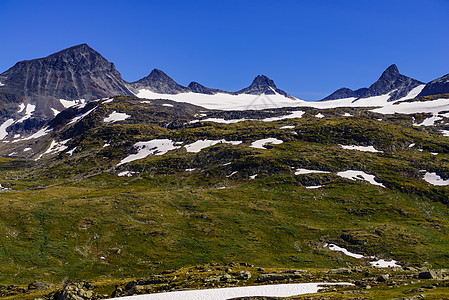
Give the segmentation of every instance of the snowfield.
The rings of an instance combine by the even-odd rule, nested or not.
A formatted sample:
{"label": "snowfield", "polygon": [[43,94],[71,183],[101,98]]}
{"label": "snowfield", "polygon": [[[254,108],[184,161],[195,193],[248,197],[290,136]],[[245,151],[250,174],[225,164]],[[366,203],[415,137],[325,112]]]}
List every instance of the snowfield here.
{"label": "snowfield", "polygon": [[326,171],[314,170],[304,169],[298,168],[300,169],[296,169],[295,174],[296,175],[310,174],[317,173],[331,173]]}
{"label": "snowfield", "polygon": [[436,173],[426,172],[423,179],[430,184],[437,186],[445,186],[449,185],[449,179],[445,180],[444,180],[438,175]]}
{"label": "snowfield", "polygon": [[297,99],[294,100],[279,94],[271,95],[252,95],[246,94],[234,95],[223,93],[219,93],[212,95],[191,92],[187,93],[174,94],[160,94],[144,89],[140,89],[137,94],[137,97],[148,99],[167,99],[179,102],[185,102],[210,109],[229,110],[246,110],[272,108],[297,106],[305,101]]}
{"label": "snowfield", "polygon": [[257,140],[251,143],[250,147],[260,149],[268,149],[264,147],[267,145],[273,144],[271,145],[282,144],[283,142],[284,141],[274,138],[267,138],[265,139]]}
{"label": "snowfield", "polygon": [[121,121],[125,120],[131,116],[125,113],[119,113],[115,111],[113,111],[108,117],[104,118],[104,122],[108,123],[110,122],[114,123],[113,122]]}
{"label": "snowfield", "polygon": [[[341,252],[346,255],[357,259],[366,258],[374,259],[376,258],[372,256],[370,257],[363,256],[365,255],[357,254],[353,253],[344,248],[338,246],[334,244],[325,244],[324,247],[328,247],[330,251],[337,251]],[[389,261],[382,259],[378,260],[369,262],[373,267],[384,268],[397,267],[401,267],[397,262],[396,260],[389,260]]]}
{"label": "snowfield", "polygon": [[251,286],[223,288],[212,289],[192,290],[167,292],[152,294],[113,298],[119,300],[188,300],[225,300],[240,297],[253,297],[257,296],[272,297],[288,297],[307,294],[316,293],[320,290],[322,285],[353,285],[349,283],[344,282],[340,283],[308,283],[286,284]]}
{"label": "snowfield", "polygon": [[238,145],[242,143],[242,141],[227,141],[223,139],[224,140],[200,140],[190,144],[183,146],[185,147],[187,152],[196,153],[197,153],[204,149],[215,145],[221,143],[227,143],[233,145]]}
{"label": "snowfield", "polygon": [[145,158],[150,155],[163,155],[169,151],[174,150],[180,148],[180,146],[175,146],[172,140],[166,139],[155,139],[150,141],[142,142],[138,142],[133,146],[138,149],[136,154],[132,154],[121,160],[117,166],[137,160]]}
{"label": "snowfield", "polygon": [[385,188],[386,187],[382,184],[375,181],[375,176],[373,175],[368,174],[362,171],[361,171],[347,170],[349,171],[338,172],[337,174],[338,176],[352,180],[363,180],[369,182],[370,184],[380,186]]}
{"label": "snowfield", "polygon": [[1,125],[0,126],[0,140],[4,139],[8,134],[7,129],[10,126],[14,123],[14,120],[12,119],[8,119]]}
{"label": "snowfield", "polygon": [[364,146],[346,145],[339,145],[344,149],[351,150],[355,150],[367,152],[372,152],[374,153],[379,152],[383,152],[378,150],[377,150],[372,146]]}

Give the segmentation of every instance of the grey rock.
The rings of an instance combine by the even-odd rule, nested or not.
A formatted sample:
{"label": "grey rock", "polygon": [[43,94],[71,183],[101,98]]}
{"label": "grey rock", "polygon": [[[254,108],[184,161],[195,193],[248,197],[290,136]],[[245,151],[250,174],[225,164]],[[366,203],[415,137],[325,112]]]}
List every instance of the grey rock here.
{"label": "grey rock", "polygon": [[377,279],[378,282],[385,282],[389,280],[390,276],[389,274],[384,274],[380,275]]}
{"label": "grey rock", "polygon": [[288,94],[284,91],[277,88],[273,80],[263,75],[258,75],[253,81],[250,86],[241,90],[235,93],[240,94],[263,95],[274,95],[277,93],[282,95],[286,97],[294,99],[294,97]]}
{"label": "grey rock", "polygon": [[28,285],[28,289],[31,290],[46,290],[50,288],[51,286],[51,284],[39,282],[38,281],[34,281]]}
{"label": "grey rock", "polygon": [[348,98],[353,98],[351,97],[357,98],[361,97],[368,89],[369,88],[361,88],[354,91],[348,88],[341,88],[321,100],[321,101],[325,101],[341,99]]}
{"label": "grey rock", "polygon": [[399,71],[397,67],[394,63],[386,69],[382,74],[379,79],[366,90],[360,98],[365,98],[383,95],[390,93],[390,97],[387,101],[393,101],[401,98],[406,96],[411,90],[424,83],[401,74],[400,75]]}
{"label": "grey rock", "polygon": [[440,94],[449,93],[449,74],[446,75],[427,83],[423,90],[419,93],[418,97],[422,96],[435,95]]}
{"label": "grey rock", "polygon": [[157,69],[153,69],[149,75],[135,82],[131,83],[131,85],[135,90],[142,89],[147,89],[151,91],[156,93],[167,94],[176,94],[185,92],[189,92],[188,88],[180,85],[162,71]]}
{"label": "grey rock", "polygon": [[251,278],[251,273],[249,271],[243,270],[245,271],[240,271],[239,276],[240,279],[245,280],[249,280],[247,279]]}
{"label": "grey rock", "polygon": [[444,278],[443,272],[440,270],[430,270],[428,271],[421,272],[418,274],[418,278],[421,279],[428,279],[439,280],[443,280]]}

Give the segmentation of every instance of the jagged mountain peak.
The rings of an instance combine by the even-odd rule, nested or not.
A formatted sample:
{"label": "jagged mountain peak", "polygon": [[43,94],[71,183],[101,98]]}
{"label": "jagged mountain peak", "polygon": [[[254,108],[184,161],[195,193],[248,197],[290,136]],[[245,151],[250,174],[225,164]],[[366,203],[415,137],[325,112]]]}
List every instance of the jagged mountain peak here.
{"label": "jagged mountain peak", "polygon": [[423,84],[423,83],[419,81],[401,74],[400,73],[396,65],[392,64],[385,70],[376,82],[371,85],[368,89],[360,98],[366,98],[384,95],[389,95],[388,101],[394,101],[406,96],[412,90],[416,87]]}
{"label": "jagged mountain peak", "polygon": [[156,93],[167,94],[175,94],[184,92],[188,92],[188,88],[182,86],[177,83],[163,71],[158,69],[153,69],[149,75],[139,80],[132,83],[132,85],[136,90],[143,89],[147,89],[151,91]]}
{"label": "jagged mountain peak", "polygon": [[426,85],[423,89],[418,96],[424,96],[442,94],[449,93],[449,74],[446,74],[446,75],[436,79],[426,84]]}
{"label": "jagged mountain peak", "polygon": [[277,88],[273,80],[264,75],[257,75],[249,87],[243,89],[237,92],[237,94],[246,94],[259,95],[263,94],[268,95],[280,94],[286,97],[294,99],[294,97],[288,94],[284,91]]}

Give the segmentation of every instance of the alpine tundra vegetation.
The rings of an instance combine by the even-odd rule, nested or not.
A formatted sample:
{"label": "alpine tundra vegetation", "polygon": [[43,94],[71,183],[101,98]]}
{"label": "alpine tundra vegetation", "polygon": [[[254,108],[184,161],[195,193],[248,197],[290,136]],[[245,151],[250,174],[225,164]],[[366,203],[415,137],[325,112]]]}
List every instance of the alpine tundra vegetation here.
{"label": "alpine tundra vegetation", "polygon": [[84,43],[41,59],[20,62],[0,75],[0,295],[6,299],[100,299],[177,290],[289,283],[329,283],[317,294],[291,297],[295,299],[380,299],[385,298],[440,299],[449,293],[449,158],[449,90],[446,76],[426,84],[401,74],[395,65],[390,66],[372,86],[357,90],[341,89],[321,101],[309,102],[298,99],[281,90],[266,76],[257,76],[249,87],[233,92],[207,88],[196,82],[182,87],[160,70],[153,70],[147,77],[132,83],[125,82],[113,65]]}

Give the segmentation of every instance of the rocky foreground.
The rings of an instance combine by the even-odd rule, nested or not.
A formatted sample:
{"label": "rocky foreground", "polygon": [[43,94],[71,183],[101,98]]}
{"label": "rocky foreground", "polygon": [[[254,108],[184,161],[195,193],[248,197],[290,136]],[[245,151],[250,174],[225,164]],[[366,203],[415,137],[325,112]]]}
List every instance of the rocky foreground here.
{"label": "rocky foreground", "polygon": [[[27,287],[11,286],[0,286],[0,296],[6,299],[63,300],[86,300],[105,299],[162,292],[197,289],[290,283],[323,282],[335,283],[340,282],[347,282],[353,285],[331,286],[325,286],[318,294],[290,297],[281,299],[443,299],[445,294],[449,294],[449,269],[430,269],[426,267],[418,268],[409,267],[401,268],[377,268],[359,267],[324,270],[312,269],[305,270],[287,269],[265,269],[245,263],[232,263],[227,265],[211,264],[175,270],[167,270],[159,274],[149,276],[145,278],[130,280],[112,281],[104,280],[93,283],[84,282],[55,285],[39,282],[32,282]],[[245,297],[237,299],[280,299],[268,297]]]}

